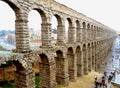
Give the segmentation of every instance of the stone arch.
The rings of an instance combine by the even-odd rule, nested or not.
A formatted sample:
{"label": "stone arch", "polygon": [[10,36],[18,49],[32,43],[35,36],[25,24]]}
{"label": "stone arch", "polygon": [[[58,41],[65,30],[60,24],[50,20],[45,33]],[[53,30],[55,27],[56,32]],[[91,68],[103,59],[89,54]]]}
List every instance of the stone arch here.
{"label": "stone arch", "polygon": [[89,22],[87,25],[87,40],[90,40],[91,31]]}
{"label": "stone arch", "polygon": [[[14,60],[12,61],[13,63],[16,67],[15,73],[15,77],[14,84],[15,88],[21,88],[19,87],[23,88],[24,87],[29,88],[33,87],[31,88],[35,88],[35,80],[32,79],[35,79],[35,75],[34,71],[32,67],[32,63],[28,61],[25,61],[24,58],[19,58],[18,60]],[[24,57],[27,58],[29,57]]]}
{"label": "stone arch", "polygon": [[[10,24],[12,23],[12,25],[14,25],[14,28],[12,30],[14,29],[15,32],[16,32],[16,25],[15,25],[16,15],[19,10],[20,10],[19,7],[16,4],[11,1],[8,0],[2,0],[0,2],[3,3],[3,4],[5,7],[8,7],[9,9],[7,9],[7,10],[10,10],[8,12],[10,11],[12,14],[11,14],[12,16],[11,18],[13,18],[14,17],[14,19],[12,20],[12,22],[11,22],[11,19],[10,19],[10,21],[7,22],[11,22]],[[16,41],[17,40],[17,34],[14,33],[14,34],[10,34],[8,35],[8,41],[10,44],[14,45],[14,48],[17,48],[18,43]],[[3,9],[4,13],[6,10]],[[8,26],[6,22],[6,26]],[[7,15],[7,17],[10,15]],[[11,28],[9,28],[11,30]],[[13,38],[11,39],[11,38]],[[2,8],[1,8],[2,9]],[[2,13],[1,13],[2,14]],[[4,14],[3,14],[4,15]],[[4,17],[3,17],[4,18]],[[9,18],[8,18],[9,19]],[[10,38],[10,39],[9,38]],[[10,41],[9,41],[10,40]],[[13,42],[14,42],[14,43]]]}
{"label": "stone arch", "polygon": [[33,8],[33,10],[36,10],[40,15],[42,20],[42,24],[47,23],[48,19],[47,18],[47,14],[46,16],[47,13],[43,10],[40,8]]}
{"label": "stone arch", "polygon": [[65,36],[65,28],[61,15],[58,13],[54,13],[56,14],[53,14],[57,21],[57,28],[56,32],[58,33],[56,33],[57,37],[57,41],[56,39],[57,43],[56,41],[57,45],[58,45],[64,44],[66,42],[63,40]]}
{"label": "stone arch", "polygon": [[92,40],[94,36],[93,37],[94,32],[93,25],[91,25],[91,40]]}
{"label": "stone arch", "polygon": [[20,10],[20,7],[17,5],[19,4],[16,4],[13,2],[9,0],[0,0],[7,3],[14,11],[15,13],[17,13],[15,12]]}
{"label": "stone arch", "polygon": [[81,32],[80,28],[80,24],[79,20],[76,20],[76,41],[79,42],[80,42]]}
{"label": "stone arch", "polygon": [[95,58],[94,57],[95,63],[95,71],[97,68],[97,60],[96,56],[97,52],[97,42],[95,40],[94,44],[94,48],[95,52],[94,56]]}
{"label": "stone arch", "polygon": [[63,52],[64,51],[58,50],[56,52],[55,62],[56,60],[56,79],[57,83],[63,85],[64,86],[68,86],[69,82],[68,69],[68,59],[64,57]]}
{"label": "stone arch", "polygon": [[94,26],[94,39],[96,39],[96,35],[97,36],[96,34],[97,32],[96,28],[98,27]]}
{"label": "stone arch", "polygon": [[87,46],[88,48],[88,71],[91,71],[92,69],[92,51],[91,44],[89,42]]}
{"label": "stone arch", "polygon": [[28,16],[28,23],[29,37],[29,42],[30,48],[39,48],[40,47],[42,43],[41,42],[41,23],[42,21],[40,13],[39,14],[38,10],[32,9],[34,10],[29,11]]}
{"label": "stone arch", "polygon": [[72,47],[69,47],[67,52],[68,64],[68,69],[69,77],[70,81],[76,81],[77,75],[77,68],[76,59],[74,54],[73,49]]}
{"label": "stone arch", "polygon": [[77,65],[77,76],[79,77],[83,75],[83,68],[82,70],[83,66],[83,60],[82,56],[81,47],[78,45],[76,48],[76,53]]}
{"label": "stone arch", "polygon": [[88,57],[87,53],[88,53],[87,49],[87,45],[85,44],[83,44],[83,64],[84,68],[83,66],[84,73],[85,75],[88,74]]}
{"label": "stone arch", "polygon": [[60,15],[56,14],[53,15],[56,17],[58,25],[62,25],[63,23],[62,24],[62,19]]}
{"label": "stone arch", "polygon": [[72,27],[73,24],[71,18],[67,18],[67,20],[70,28],[71,27]]}
{"label": "stone arch", "polygon": [[86,23],[84,22],[82,22],[82,27],[85,28],[86,28]]}
{"label": "stone arch", "polygon": [[94,43],[93,41],[91,45],[92,47],[92,69],[95,70],[95,50]]}
{"label": "stone arch", "polygon": [[68,43],[74,43],[75,41],[75,26],[73,20],[73,18],[69,18],[68,16],[67,20],[69,25],[68,30]]}
{"label": "stone arch", "polygon": [[82,36],[84,41],[86,41],[87,37],[86,24],[85,22],[82,22]]}
{"label": "stone arch", "polygon": [[42,54],[39,54],[40,58],[39,69],[40,67],[40,76],[41,82],[39,86],[41,88],[56,88],[56,82],[55,71],[55,67],[56,67],[54,62],[50,62],[50,57],[48,57],[48,55],[44,53],[40,53]]}
{"label": "stone arch", "polygon": [[48,13],[43,9],[42,8],[33,6],[32,9],[38,11],[38,12],[40,15],[42,20],[41,27],[41,38],[42,46],[50,46],[51,44],[51,23],[49,22],[50,18],[49,20],[50,17],[46,14]]}
{"label": "stone arch", "polygon": [[80,24],[79,20],[76,20],[76,27],[79,28],[80,28]]}
{"label": "stone arch", "polygon": [[99,36],[98,32],[100,30],[98,29],[99,27],[97,25],[96,30],[96,38],[97,40]]}

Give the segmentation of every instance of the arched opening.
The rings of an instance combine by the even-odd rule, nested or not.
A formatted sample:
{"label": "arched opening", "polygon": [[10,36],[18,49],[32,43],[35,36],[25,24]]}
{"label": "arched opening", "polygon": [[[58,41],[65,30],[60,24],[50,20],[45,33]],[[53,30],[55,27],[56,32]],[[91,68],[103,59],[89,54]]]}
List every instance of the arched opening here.
{"label": "arched opening", "polygon": [[7,86],[12,87],[13,88],[15,83],[14,84],[15,77],[15,73],[16,67],[13,63],[12,61],[8,61],[3,63],[0,65],[0,87],[3,88]]}
{"label": "arched opening", "polygon": [[86,32],[86,23],[84,22],[83,21],[82,26],[83,27],[82,32],[83,40],[86,41],[86,35],[87,37]]}
{"label": "arched opening", "polygon": [[15,5],[10,2],[5,2],[7,1],[3,2],[5,1],[0,1],[0,51],[8,51],[14,49],[16,46],[16,42],[15,27],[15,18],[16,20],[15,12],[17,8]]}
{"label": "arched opening", "polygon": [[84,43],[83,48],[83,61],[84,67],[83,65],[84,69],[83,67],[84,73],[84,74],[88,74],[88,60],[87,51],[87,47]]}
{"label": "arched opening", "polygon": [[52,35],[52,44],[56,44],[57,40],[57,30],[58,32],[57,28],[58,22],[56,21],[58,21],[57,17],[59,16],[55,15],[52,17],[52,24],[51,22],[52,26],[52,30],[51,28],[52,33],[51,37]]}
{"label": "arched opening", "polygon": [[93,38],[93,33],[94,35],[93,30],[93,25],[91,25],[91,36],[90,37],[92,41]]}
{"label": "arched opening", "polygon": [[92,59],[93,63],[92,61],[93,66],[92,64],[93,68],[92,66],[93,70],[95,70],[95,51],[96,53],[95,47],[95,43],[93,41],[92,50]]}
{"label": "arched opening", "polygon": [[70,47],[69,46],[67,55],[68,61],[68,69],[69,77],[70,81],[76,81],[77,75],[77,66],[76,57],[75,59],[73,49],[74,48]]}
{"label": "arched opening", "polygon": [[15,76],[15,84],[14,82],[15,88],[17,88],[21,87],[21,88],[25,87],[30,88],[30,87],[34,88],[35,84],[35,81],[32,80],[36,77],[35,76],[34,71],[32,67],[32,63],[24,61],[24,66],[26,64],[27,67],[28,65],[28,68],[25,68],[23,65],[23,63],[19,62],[21,61],[13,61],[13,63],[14,63],[16,67]]}
{"label": "arched opening", "polygon": [[90,40],[91,31],[90,30],[90,24],[88,22],[87,27],[87,40]]}
{"label": "arched opening", "polygon": [[65,31],[63,26],[61,17],[59,15],[55,14],[52,18],[52,44],[57,44],[55,43],[59,44],[63,43],[63,39],[62,39],[64,36],[64,31]]}
{"label": "arched opening", "polygon": [[65,43],[69,42],[68,41],[68,33],[69,27],[68,29],[69,25],[69,24],[67,20],[65,22]]}
{"label": "arched opening", "polygon": [[76,42],[80,42],[81,31],[80,30],[80,24],[78,20],[76,20]]}
{"label": "arched opening", "polygon": [[88,47],[88,71],[91,71],[92,69],[92,60],[91,56],[92,52],[91,54],[91,49],[90,42],[87,47]]}
{"label": "arched opening", "polygon": [[92,70],[94,70],[94,62],[95,64],[94,59],[94,46],[93,41],[91,47],[92,45]]}
{"label": "arched opening", "polygon": [[96,39],[98,40],[99,39],[98,36],[98,25],[96,28]]}
{"label": "arched opening", "polygon": [[83,64],[82,60],[81,55],[81,50],[80,46],[77,46],[76,51],[77,64],[77,75],[79,78],[82,74],[82,62]]}
{"label": "arched opening", "polygon": [[[24,72],[25,71],[25,68],[22,65],[21,63],[19,63],[19,61],[14,61],[14,63],[16,67],[16,71],[15,71],[15,80],[14,81],[16,82],[14,83],[15,88],[26,86],[24,84],[23,85],[19,84],[20,82],[22,83],[21,81],[28,81],[25,79],[24,73],[22,73],[22,70]],[[24,82],[23,82],[24,83]]]}
{"label": "arched opening", "polygon": [[66,18],[68,19],[65,21],[65,31],[66,39],[67,41],[65,42],[68,42],[72,39],[70,38],[71,32],[70,34],[70,29],[72,26],[72,22],[70,18]]}
{"label": "arched opening", "polygon": [[41,18],[39,12],[35,10],[33,10],[29,12],[28,21],[29,37],[29,40],[30,48],[39,48],[37,47],[41,46]]}
{"label": "arched opening", "polygon": [[96,26],[94,26],[94,39],[96,39]]}
{"label": "arched opening", "polygon": [[61,50],[57,50],[56,53],[57,57],[55,57],[56,65],[56,80],[58,85],[60,85],[67,86],[69,82],[68,73],[68,63],[67,65],[68,61],[63,57],[63,52]]}
{"label": "arched opening", "polygon": [[94,54],[95,59],[94,57],[95,63],[95,70],[97,70],[97,54],[96,56],[97,52],[97,42],[94,43],[95,51],[95,56]]}
{"label": "arched opening", "polygon": [[51,62],[49,62],[49,59],[47,55],[43,53],[38,55],[40,56],[39,70],[40,74],[39,72],[40,76],[40,81],[41,79],[39,86],[41,88],[55,88],[56,86],[56,78],[55,75],[56,77],[55,73],[56,71],[52,69],[56,69],[55,66],[56,68],[55,63]]}
{"label": "arched opening", "polygon": [[[35,75],[34,77],[34,73],[33,68],[29,67],[28,68],[28,69],[25,68],[21,62],[17,60],[12,60],[14,61],[10,60],[5,62],[0,66],[0,70],[3,69],[2,72],[3,70],[3,76],[6,76],[4,77],[4,81],[1,87],[1,84],[0,87],[5,88],[9,88],[7,87],[11,88],[15,88],[13,87],[17,88],[22,87],[20,88],[27,87],[27,88],[32,87],[32,88],[36,85],[33,83],[35,83],[33,79],[34,79]],[[26,63],[23,59],[24,65],[29,66],[27,65],[31,63]],[[5,86],[4,84],[5,82]],[[32,69],[29,69],[30,68]]]}
{"label": "arched opening", "polygon": [[52,24],[48,24],[47,23],[47,19],[45,13],[40,9],[34,8],[34,10],[30,11],[28,19],[29,21],[28,25],[29,27],[30,40],[32,41],[29,41],[30,43],[31,48],[38,48],[38,47],[46,45],[47,42],[46,42],[48,38],[47,39],[48,35],[47,37],[48,31],[45,30],[49,30],[47,28],[48,25],[50,26]]}

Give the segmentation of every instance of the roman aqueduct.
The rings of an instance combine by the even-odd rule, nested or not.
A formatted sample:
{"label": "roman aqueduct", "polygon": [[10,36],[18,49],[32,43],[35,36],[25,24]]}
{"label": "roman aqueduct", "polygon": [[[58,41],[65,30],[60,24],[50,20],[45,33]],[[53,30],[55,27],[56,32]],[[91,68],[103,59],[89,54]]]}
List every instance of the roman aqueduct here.
{"label": "roman aqueduct", "polygon": [[[97,70],[103,62],[105,58],[108,54],[111,49],[112,46],[115,38],[116,38],[116,32],[110,28],[101,23],[82,14],[53,0],[1,0],[6,3],[14,10],[16,18],[15,23],[16,46],[16,49],[14,49],[12,54],[6,55],[0,55],[0,64],[2,64],[10,60],[11,61],[15,64],[16,68],[15,75],[15,88],[35,88],[35,73],[33,69],[34,57],[36,55],[40,57],[39,63],[40,69],[40,76],[41,82],[39,86],[41,88],[56,88],[58,84],[64,86],[68,86],[70,81],[76,81],[78,77],[82,77],[80,76],[86,75],[92,70]],[[28,19],[28,15],[31,10],[37,10],[40,15],[42,19],[41,30],[42,41],[42,45],[39,49],[35,50],[31,50],[29,44],[29,40]],[[58,25],[57,26],[57,41],[55,46],[52,45],[51,40],[52,42],[51,33],[51,19],[54,15],[55,16],[57,20]],[[68,41],[65,40],[65,21],[67,20],[69,24],[68,31]]]}

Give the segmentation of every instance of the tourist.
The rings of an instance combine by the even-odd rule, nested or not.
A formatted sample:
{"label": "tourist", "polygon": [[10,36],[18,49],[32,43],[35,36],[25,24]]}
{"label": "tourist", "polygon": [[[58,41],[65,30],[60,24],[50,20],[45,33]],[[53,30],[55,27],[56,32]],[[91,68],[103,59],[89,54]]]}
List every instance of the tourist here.
{"label": "tourist", "polygon": [[102,84],[103,88],[105,87],[105,79],[102,79]]}
{"label": "tourist", "polygon": [[107,73],[107,72],[104,72],[104,76],[106,79]]}
{"label": "tourist", "polygon": [[99,82],[97,81],[95,81],[95,88],[98,88],[99,84]]}

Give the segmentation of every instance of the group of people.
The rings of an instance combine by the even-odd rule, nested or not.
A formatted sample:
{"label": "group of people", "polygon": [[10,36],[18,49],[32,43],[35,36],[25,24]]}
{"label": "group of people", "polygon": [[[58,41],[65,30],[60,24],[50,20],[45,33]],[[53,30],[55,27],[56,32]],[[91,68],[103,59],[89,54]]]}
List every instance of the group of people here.
{"label": "group of people", "polygon": [[107,88],[107,86],[106,81],[104,77],[103,76],[101,81],[101,78],[99,81],[96,76],[95,81],[95,88],[99,88],[100,87],[101,88],[103,85],[103,88]]}
{"label": "group of people", "polygon": [[113,78],[115,78],[115,72],[111,72],[108,76],[107,72],[104,72],[104,74],[101,78],[101,79],[98,80],[96,76],[95,79],[95,88],[99,88],[104,87],[102,88],[107,88],[107,83],[110,83]]}

